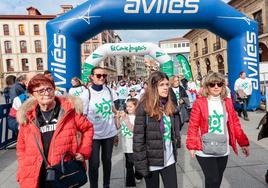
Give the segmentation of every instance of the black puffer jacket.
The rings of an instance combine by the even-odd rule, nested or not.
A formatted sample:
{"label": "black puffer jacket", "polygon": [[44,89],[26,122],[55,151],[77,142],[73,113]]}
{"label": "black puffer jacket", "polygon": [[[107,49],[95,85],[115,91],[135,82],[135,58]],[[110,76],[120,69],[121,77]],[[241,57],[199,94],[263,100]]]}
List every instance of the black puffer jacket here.
{"label": "black puffer jacket", "polygon": [[[136,170],[143,176],[147,176],[149,172],[149,166],[164,166],[164,146],[163,135],[160,129],[160,121],[154,118],[149,117],[144,110],[143,104],[139,104],[136,111],[135,125],[134,128],[133,142],[134,162]],[[171,129],[171,138],[173,147],[173,151],[175,160],[176,160],[176,143],[179,138],[175,136],[175,131],[179,129],[179,122],[178,116],[172,116],[171,119],[172,124]]]}

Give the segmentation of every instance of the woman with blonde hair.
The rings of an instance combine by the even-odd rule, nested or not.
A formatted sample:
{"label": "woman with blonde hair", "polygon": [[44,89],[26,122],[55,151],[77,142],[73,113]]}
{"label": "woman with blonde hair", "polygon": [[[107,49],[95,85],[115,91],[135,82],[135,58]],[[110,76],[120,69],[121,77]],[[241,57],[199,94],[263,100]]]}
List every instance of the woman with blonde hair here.
{"label": "woman with blonde hair", "polygon": [[189,122],[186,143],[186,145],[192,157],[196,156],[197,159],[201,167],[205,177],[205,188],[219,188],[221,183],[224,171],[225,170],[230,152],[230,148],[229,144],[231,145],[235,153],[238,154],[238,150],[236,144],[237,141],[242,149],[243,154],[247,157],[249,154],[249,140],[242,130],[241,125],[234,109],[233,104],[231,99],[227,97],[225,82],[223,75],[219,73],[213,72],[206,76],[203,85],[202,96],[198,97],[193,106]]}
{"label": "woman with blonde hair", "polygon": [[174,122],[179,122],[174,115],[175,111],[175,106],[172,100],[169,84],[169,80],[166,74],[158,71],[152,73],[148,82],[148,87],[143,96],[140,103],[137,108],[136,112],[136,116],[134,129],[133,142],[134,162],[136,170],[145,178],[147,188],[159,188],[159,175],[161,175],[163,182],[165,188],[177,188],[176,164],[176,142],[178,138],[176,135],[177,130],[179,129],[179,125]]}

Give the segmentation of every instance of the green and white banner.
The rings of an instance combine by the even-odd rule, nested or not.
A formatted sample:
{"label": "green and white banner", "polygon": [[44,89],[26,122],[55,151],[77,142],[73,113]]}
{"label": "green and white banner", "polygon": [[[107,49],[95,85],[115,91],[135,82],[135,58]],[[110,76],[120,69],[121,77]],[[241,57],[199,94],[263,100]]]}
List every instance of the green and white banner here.
{"label": "green and white banner", "polygon": [[140,55],[148,55],[150,56],[158,62],[160,63],[160,67],[161,71],[165,72],[169,77],[173,76],[173,63],[170,56],[167,54],[159,47],[155,44],[151,43],[108,43],[110,44],[105,44],[101,46],[92,53],[85,61],[84,66],[82,72],[82,79],[84,82],[88,82],[88,77],[91,73],[91,69],[96,66],[107,57],[114,56]]}
{"label": "green and white banner", "polygon": [[191,69],[189,63],[187,59],[184,55],[180,54],[176,56],[178,57],[177,58],[180,64],[181,68],[181,70],[184,76],[188,81],[193,77],[192,74]]}

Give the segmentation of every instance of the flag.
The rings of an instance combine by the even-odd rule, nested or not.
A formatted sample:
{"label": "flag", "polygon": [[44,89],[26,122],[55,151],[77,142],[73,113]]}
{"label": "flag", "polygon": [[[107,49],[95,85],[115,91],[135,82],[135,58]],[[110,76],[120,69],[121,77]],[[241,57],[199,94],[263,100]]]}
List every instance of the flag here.
{"label": "flag", "polygon": [[181,68],[181,70],[184,76],[188,81],[193,77],[192,74],[190,66],[188,61],[184,55],[180,54],[176,56],[178,57],[177,58],[180,64]]}

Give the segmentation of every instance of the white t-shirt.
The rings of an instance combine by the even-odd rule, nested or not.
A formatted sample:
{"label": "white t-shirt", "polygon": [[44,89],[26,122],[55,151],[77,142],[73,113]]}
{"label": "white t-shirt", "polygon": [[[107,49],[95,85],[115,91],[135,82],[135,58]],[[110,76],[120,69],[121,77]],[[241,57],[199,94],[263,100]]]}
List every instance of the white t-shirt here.
{"label": "white t-shirt", "polygon": [[[196,151],[196,155],[203,157],[219,157],[226,156],[230,154],[229,137],[227,126],[227,124],[228,114],[223,112],[223,108],[224,110],[220,96],[216,97],[212,97],[212,96],[208,98],[209,120],[209,130],[207,130],[211,133],[220,134],[225,134],[227,137],[227,153],[226,153],[223,155],[216,155],[218,156],[212,155],[208,155],[206,154],[202,151]],[[226,116],[226,118],[224,118],[224,113]],[[223,132],[226,131],[226,133]],[[225,126],[226,128],[223,127]]]}
{"label": "white t-shirt", "polygon": [[[122,141],[122,145],[123,153],[133,153],[133,132],[131,132],[128,128],[126,124],[122,119],[121,122],[121,129]],[[131,124],[134,125],[135,117],[135,115],[128,115],[128,117],[130,121]]]}
{"label": "white t-shirt", "polygon": [[250,79],[249,78],[241,79],[243,78],[238,78],[235,83],[234,90],[237,91],[240,89],[244,91],[246,95],[251,95],[252,93],[252,84]]}
{"label": "white t-shirt", "polygon": [[171,125],[172,127],[171,118],[168,116],[164,115],[163,117],[165,130],[164,135],[164,142],[165,146],[164,151],[164,166],[149,166],[149,170],[152,171],[160,170],[175,163],[175,160],[173,152],[173,147],[171,139]]}
{"label": "white t-shirt", "polygon": [[138,93],[139,93],[141,89],[141,85],[139,84],[135,84],[137,85],[133,85],[131,86],[129,92],[132,88],[133,89]]}
{"label": "white t-shirt", "polygon": [[128,88],[125,84],[125,86],[119,86],[117,90],[118,95],[118,99],[126,99],[128,96]]}
{"label": "white t-shirt", "polygon": [[[91,94],[87,116],[87,117],[92,123],[94,127],[94,134],[93,139],[103,139],[110,138],[116,135],[117,133],[114,119],[114,115],[112,111],[113,100],[115,100],[116,96],[111,96],[111,94],[107,87],[104,86],[102,90],[100,91],[96,91],[90,87],[89,89]],[[111,90],[112,94],[115,94],[112,92]]]}
{"label": "white t-shirt", "polygon": [[69,93],[70,95],[74,96],[78,96],[80,99],[81,97],[81,99],[83,103],[83,114],[85,114],[86,115],[88,111],[89,99],[89,93],[87,88],[83,86],[79,86],[79,87],[70,88]]}

